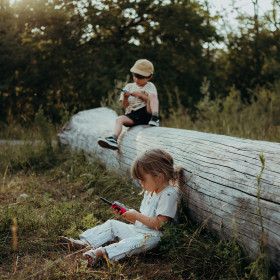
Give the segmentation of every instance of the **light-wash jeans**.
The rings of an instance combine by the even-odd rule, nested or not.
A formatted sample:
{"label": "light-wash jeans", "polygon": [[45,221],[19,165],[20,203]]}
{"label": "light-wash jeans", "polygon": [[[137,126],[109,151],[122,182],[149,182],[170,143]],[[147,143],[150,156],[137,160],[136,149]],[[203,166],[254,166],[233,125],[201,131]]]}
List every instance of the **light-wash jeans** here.
{"label": "light-wash jeans", "polygon": [[93,248],[97,248],[110,241],[115,241],[117,237],[120,241],[109,245],[104,247],[107,253],[110,260],[118,260],[122,258],[150,250],[157,246],[160,240],[161,232],[156,230],[147,230],[143,228],[139,228],[132,224],[128,224],[115,220],[109,220],[103,224],[87,230],[79,236],[81,240],[85,239],[91,244]]}

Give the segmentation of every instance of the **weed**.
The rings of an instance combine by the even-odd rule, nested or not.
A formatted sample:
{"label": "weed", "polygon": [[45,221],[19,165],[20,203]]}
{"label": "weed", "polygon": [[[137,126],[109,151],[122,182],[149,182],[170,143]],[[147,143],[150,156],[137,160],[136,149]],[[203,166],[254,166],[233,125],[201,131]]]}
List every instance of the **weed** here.
{"label": "weed", "polygon": [[260,223],[261,232],[261,236],[259,246],[259,254],[256,260],[250,263],[251,264],[247,267],[249,271],[249,277],[255,277],[258,279],[262,280],[266,280],[268,275],[269,275],[269,264],[266,253],[266,239],[265,235],[264,230],[262,215],[260,202],[261,192],[261,179],[263,172],[265,168],[265,159],[263,154],[261,153],[259,156],[261,163],[261,170],[259,175],[257,175],[257,179],[258,187],[257,194],[258,204],[257,211]]}
{"label": "weed", "polygon": [[121,103],[119,99],[120,97],[120,89],[119,91],[116,87],[120,88],[124,88],[124,87],[127,83],[129,80],[129,75],[128,75],[125,82],[120,81],[116,80],[115,82],[115,86],[116,86],[111,92],[110,90],[107,97],[102,97],[102,99],[100,105],[102,107],[108,107],[114,110],[118,115],[122,115],[124,114],[124,110]]}
{"label": "weed", "polygon": [[45,144],[45,146],[49,154],[50,154],[53,152],[52,147],[52,136],[51,132],[52,128],[52,125],[47,119],[44,115],[44,112],[41,106],[40,108],[36,114],[35,115],[35,122],[37,125],[39,129],[41,137]]}
{"label": "weed", "polygon": [[168,225],[167,223],[164,228],[164,232],[159,250],[165,253],[173,263],[172,268],[178,279],[235,279],[242,278],[244,271],[245,260],[241,248],[233,241],[216,241],[214,237],[210,237],[208,232],[204,231],[203,226],[199,226],[189,221],[186,224],[187,215],[181,212],[181,217],[178,224]]}
{"label": "weed", "polygon": [[244,103],[238,90],[234,87],[232,87],[227,97],[221,99],[218,95],[211,99],[207,89],[209,82],[205,80],[201,88],[202,93],[204,97],[196,106],[195,114],[194,112],[182,106],[179,93],[175,91],[175,104],[172,106],[174,98],[170,93],[170,104],[169,112],[161,112],[162,120],[162,126],[172,127],[184,129],[188,129],[211,133],[240,137],[259,140],[278,141],[280,134],[280,120],[277,112],[280,101],[280,84],[275,84],[273,90],[266,88],[257,88],[250,93],[252,97],[250,103]]}

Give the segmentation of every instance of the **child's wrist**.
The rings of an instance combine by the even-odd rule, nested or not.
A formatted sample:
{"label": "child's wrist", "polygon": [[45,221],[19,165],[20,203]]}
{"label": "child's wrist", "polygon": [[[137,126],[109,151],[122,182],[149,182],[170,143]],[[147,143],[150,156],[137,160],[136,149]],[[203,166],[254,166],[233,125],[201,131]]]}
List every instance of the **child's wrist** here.
{"label": "child's wrist", "polygon": [[135,220],[139,220],[139,215],[140,213],[139,212],[134,210],[135,212]]}

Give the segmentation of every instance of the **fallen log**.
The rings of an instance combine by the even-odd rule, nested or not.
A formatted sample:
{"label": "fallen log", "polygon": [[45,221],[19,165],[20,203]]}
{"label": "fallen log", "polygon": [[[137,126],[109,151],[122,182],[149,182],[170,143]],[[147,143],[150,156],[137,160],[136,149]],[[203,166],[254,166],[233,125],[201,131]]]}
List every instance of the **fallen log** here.
{"label": "fallen log", "polygon": [[[175,163],[183,167],[186,181],[185,190],[185,197],[190,218],[199,223],[205,223],[209,230],[224,239],[233,239],[252,257],[257,257],[260,252],[260,244],[264,245],[269,261],[276,269],[280,269],[280,143],[251,140],[186,130],[162,127],[136,126],[123,132],[119,139],[120,150],[118,152],[100,148],[97,143],[98,137],[109,136],[113,128],[116,116],[115,112],[107,108],[99,108],[81,112],[73,116],[58,135],[58,140],[61,145],[66,145],[75,150],[82,150],[90,157],[97,157],[109,168],[114,168],[128,175],[133,161],[138,155],[151,148],[161,148],[167,151],[174,157]],[[260,158],[261,153],[266,160],[263,166]]]}

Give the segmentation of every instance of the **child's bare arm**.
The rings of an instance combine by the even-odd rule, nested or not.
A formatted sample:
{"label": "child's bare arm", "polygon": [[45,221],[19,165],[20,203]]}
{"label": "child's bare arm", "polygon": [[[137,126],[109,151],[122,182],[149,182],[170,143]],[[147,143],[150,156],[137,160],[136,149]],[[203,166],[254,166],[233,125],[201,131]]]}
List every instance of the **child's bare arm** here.
{"label": "child's bare arm", "polygon": [[146,95],[146,94],[142,92],[134,91],[133,93],[132,91],[132,96],[137,97],[143,100],[143,101],[147,101],[148,99],[148,95]]}
{"label": "child's bare arm", "polygon": [[123,99],[121,101],[124,108],[127,108],[129,104],[128,98],[130,95],[131,94],[127,91],[123,93]]}
{"label": "child's bare arm", "polygon": [[121,215],[121,217],[127,220],[132,223],[135,223],[136,219],[137,220],[150,228],[160,230],[162,229],[162,223],[166,222],[170,219],[169,218],[168,216],[158,215],[157,217],[153,217],[147,216],[135,210],[129,210]]}

